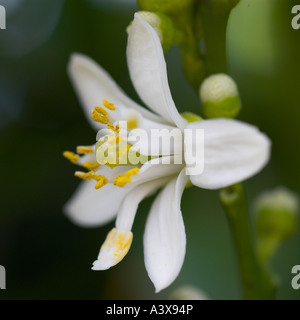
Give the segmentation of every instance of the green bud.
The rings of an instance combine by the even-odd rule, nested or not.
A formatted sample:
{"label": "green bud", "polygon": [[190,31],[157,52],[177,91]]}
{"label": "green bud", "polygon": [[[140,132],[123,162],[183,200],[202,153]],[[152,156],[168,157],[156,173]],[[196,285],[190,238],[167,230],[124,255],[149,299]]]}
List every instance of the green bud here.
{"label": "green bud", "polygon": [[257,218],[257,230],[258,234],[262,237],[271,237],[275,236],[281,239],[284,239],[291,235],[295,231],[296,227],[298,208],[298,199],[296,195],[287,189],[282,187],[271,191],[264,192],[258,199],[255,204],[255,211]]}
{"label": "green bud", "polygon": [[181,113],[181,115],[184,119],[188,121],[188,123],[199,121],[202,121],[203,119],[203,118],[196,114],[189,112],[183,112],[185,113]]}
{"label": "green bud", "polygon": [[205,79],[202,84],[199,91],[200,99],[202,102],[203,112],[206,118],[235,118],[238,114],[241,108],[241,103],[237,86],[234,80],[230,76],[221,73],[212,75]]}
{"label": "green bud", "polygon": [[285,188],[281,187],[271,191],[264,192],[257,200],[255,204],[254,210],[256,218],[256,229],[258,237],[258,252],[262,260],[265,261],[269,259],[283,241],[295,232],[297,225],[299,205],[297,195]]}
{"label": "green bud", "polygon": [[208,297],[202,291],[197,288],[193,286],[183,286],[181,287],[180,287],[173,292],[171,294],[169,298],[171,300],[208,300]]}
{"label": "green bud", "polygon": [[[160,39],[164,52],[165,52],[169,49],[171,45],[176,44],[179,40],[177,39],[179,35],[178,34],[171,19],[169,17],[162,13],[158,12],[155,13],[147,11],[139,11],[140,16],[150,24],[156,32]],[[129,32],[131,25],[129,25],[127,29],[127,33]]]}
{"label": "green bud", "polygon": [[174,13],[179,12],[187,8],[193,4],[195,0],[139,0],[137,1],[139,6],[142,10],[151,11],[157,11],[165,13]]}

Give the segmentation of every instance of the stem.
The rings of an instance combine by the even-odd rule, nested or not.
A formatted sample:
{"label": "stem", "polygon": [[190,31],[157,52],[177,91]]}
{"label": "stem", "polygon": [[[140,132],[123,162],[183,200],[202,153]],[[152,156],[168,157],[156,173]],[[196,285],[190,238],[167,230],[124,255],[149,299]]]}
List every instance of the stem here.
{"label": "stem", "polygon": [[242,283],[244,298],[248,300],[270,300],[275,298],[276,290],[276,285],[266,269],[261,265],[256,254],[250,234],[249,225],[249,221],[244,191],[242,183],[227,188],[220,191],[220,200],[228,219],[229,224],[237,253],[238,262],[240,267],[240,272]]}
{"label": "stem", "polygon": [[226,33],[228,21],[231,10],[235,7],[239,0],[200,0],[200,7],[199,7],[202,20],[205,44],[206,52],[206,61],[205,61],[207,76],[212,74],[219,73],[228,73],[227,57],[226,44]]}

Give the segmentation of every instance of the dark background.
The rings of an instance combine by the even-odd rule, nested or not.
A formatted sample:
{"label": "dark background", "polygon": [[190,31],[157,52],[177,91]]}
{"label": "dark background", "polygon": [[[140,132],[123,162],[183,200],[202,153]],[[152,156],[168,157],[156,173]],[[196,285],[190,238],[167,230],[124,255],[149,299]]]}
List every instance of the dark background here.
{"label": "dark background", "polygon": [[[86,229],[75,226],[64,215],[61,208],[75,190],[79,182],[73,175],[75,167],[62,157],[62,152],[94,141],[95,133],[88,124],[66,74],[66,66],[71,52],[83,52],[97,61],[109,72],[131,97],[139,101],[132,87],[127,69],[125,52],[127,36],[125,30],[137,9],[135,1],[99,0],[9,0],[0,2],[7,10],[7,30],[0,30],[0,211],[0,262],[7,270],[7,290],[0,290],[0,299],[166,299],[174,289],[187,284],[197,286],[212,299],[241,299],[239,277],[235,255],[226,219],[218,201],[218,193],[192,187],[183,194],[182,207],[187,235],[187,253],[183,268],[178,278],[168,289],[156,295],[144,267],[142,241],[145,219],[153,198],[145,199],[140,208],[133,227],[134,239],[131,250],[123,262],[108,271],[94,272],[90,268],[108,231],[112,228],[113,224],[94,229]],[[300,193],[300,152],[299,148],[300,120],[300,30],[296,31],[291,28],[291,9],[298,1],[276,0],[242,0],[232,14],[228,30],[228,52],[231,74],[238,83],[243,103],[240,119],[259,126],[273,141],[272,161],[264,171],[246,182],[250,208],[255,198],[261,191],[283,185],[296,192]],[[281,280],[278,299],[299,299],[300,292],[291,288],[291,268],[300,263],[299,230],[284,243],[273,260],[272,267]],[[201,112],[197,95],[188,85],[181,71],[178,48],[174,47],[166,54],[171,90],[179,111]]]}

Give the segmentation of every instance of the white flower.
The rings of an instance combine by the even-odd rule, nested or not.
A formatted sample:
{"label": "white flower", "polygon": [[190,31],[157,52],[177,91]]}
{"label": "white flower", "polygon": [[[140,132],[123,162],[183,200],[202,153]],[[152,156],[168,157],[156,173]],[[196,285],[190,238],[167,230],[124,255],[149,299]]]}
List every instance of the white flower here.
{"label": "white flower", "polygon": [[[132,82],[138,94],[151,111],[145,109],[128,98],[106,72],[88,57],[78,54],[73,54],[69,66],[69,74],[88,119],[90,120],[91,109],[104,100],[104,108],[97,107],[93,112],[92,126],[97,130],[107,128],[108,145],[117,143],[117,133],[121,130],[114,125],[121,120],[128,121],[128,129],[141,128],[146,130],[166,128],[170,130],[176,128],[181,130],[190,129],[193,133],[197,129],[204,129],[204,170],[201,175],[186,176],[186,163],[191,163],[191,152],[199,142],[196,135],[190,140],[185,138],[184,164],[174,164],[174,155],[164,154],[164,150],[160,151],[163,156],[152,158],[143,165],[133,166],[120,165],[114,166],[99,165],[100,159],[95,157],[95,147],[78,147],[77,152],[85,155],[79,156],[66,151],[65,156],[73,162],[92,170],[88,173],[76,172],[77,176],[85,180],[64,208],[68,215],[77,224],[88,226],[97,226],[109,222],[117,216],[115,227],[108,235],[93,266],[94,271],[107,269],[121,261],[130,248],[132,237],[131,229],[139,203],[147,196],[163,187],[153,203],[147,221],[144,236],[144,244],[145,264],[150,278],[154,284],[157,292],[171,284],[179,273],[184,260],[186,245],[186,235],[180,205],[182,194],[189,179],[196,186],[209,189],[217,189],[228,186],[246,179],[258,172],[267,163],[270,153],[270,141],[264,134],[260,133],[256,127],[234,120],[225,119],[207,120],[189,123],[178,113],[172,98],[168,83],[166,66],[160,41],[154,29],[136,13],[129,34],[127,50],[128,65]],[[171,160],[169,165],[162,163],[167,157]],[[139,145],[139,153],[143,148],[143,140]]]}

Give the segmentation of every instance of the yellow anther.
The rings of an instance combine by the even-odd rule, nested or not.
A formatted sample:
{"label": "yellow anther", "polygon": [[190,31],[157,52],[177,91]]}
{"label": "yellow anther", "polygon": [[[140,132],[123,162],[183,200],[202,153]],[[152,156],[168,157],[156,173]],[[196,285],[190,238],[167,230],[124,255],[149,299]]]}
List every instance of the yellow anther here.
{"label": "yellow anther", "polygon": [[108,183],[108,179],[106,177],[102,176],[101,175],[101,179],[99,180],[95,186],[95,190],[96,188],[97,190],[104,186]]}
{"label": "yellow anther", "polygon": [[89,170],[95,170],[99,168],[100,166],[98,162],[85,162],[83,165],[83,167]]}
{"label": "yellow anther", "polygon": [[75,176],[81,179],[86,180],[90,180],[94,179],[94,172],[91,172],[93,171],[87,173],[78,171],[76,173],[75,171]]}
{"label": "yellow anther", "polygon": [[125,177],[124,175],[119,175],[114,181],[114,185],[118,186],[119,187],[123,187],[127,184],[131,182],[131,176],[135,175],[139,172],[139,168],[133,168],[125,173]]}
{"label": "yellow anther", "polygon": [[136,167],[137,168],[134,168],[130,170],[125,173],[126,177],[131,177],[129,176],[136,175],[139,171],[140,169]]}
{"label": "yellow anther", "polygon": [[77,171],[76,173],[75,171],[75,176],[82,179],[87,180],[91,180],[93,179],[97,181],[107,180],[107,181],[109,180],[105,177],[101,175],[99,175],[95,173],[92,171],[86,173],[84,172]]}
{"label": "yellow anther", "polygon": [[78,146],[77,149],[77,153],[82,154],[93,154],[94,151],[92,147],[90,146]]}
{"label": "yellow anther", "polygon": [[94,109],[91,114],[92,118],[95,122],[103,123],[104,124],[108,124],[109,121],[107,117],[100,114]]}
{"label": "yellow anther", "polygon": [[116,108],[113,103],[108,101],[104,99],[103,102],[104,107],[106,107],[108,109],[113,111],[117,109]]}
{"label": "yellow anther", "polygon": [[121,132],[120,131],[120,127],[118,126],[114,127],[112,123],[111,125],[110,122],[107,126],[107,128],[117,133]]}
{"label": "yellow anther", "polygon": [[131,178],[130,177],[126,177],[126,176],[121,175],[119,176],[113,181],[114,185],[119,187],[123,187],[127,184],[131,182]]}
{"label": "yellow anther", "polygon": [[68,159],[68,160],[74,164],[76,164],[79,158],[79,155],[78,155],[74,153],[69,151],[65,151],[63,154],[64,157]]}
{"label": "yellow anther", "polygon": [[95,110],[100,114],[106,117],[108,114],[108,113],[104,108],[100,107],[95,107]]}
{"label": "yellow anther", "polygon": [[138,122],[136,117],[130,117],[127,121],[127,127],[130,131],[131,130],[138,128]]}

